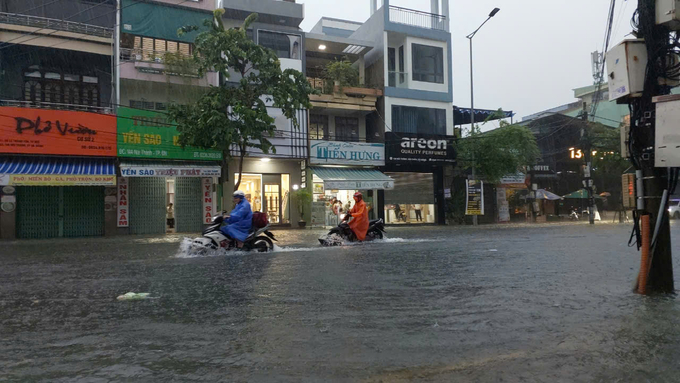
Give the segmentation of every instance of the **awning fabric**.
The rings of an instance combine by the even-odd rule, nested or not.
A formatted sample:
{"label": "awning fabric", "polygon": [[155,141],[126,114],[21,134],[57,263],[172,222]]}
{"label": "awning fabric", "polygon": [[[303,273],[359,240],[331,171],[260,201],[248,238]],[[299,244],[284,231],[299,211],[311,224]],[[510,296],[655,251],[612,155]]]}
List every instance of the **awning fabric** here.
{"label": "awning fabric", "polygon": [[67,158],[15,157],[0,158],[0,185],[26,186],[116,186],[115,166],[112,159],[86,158]]}
{"label": "awning fabric", "polygon": [[12,157],[8,158],[0,159],[0,174],[25,174],[48,175],[115,175],[115,167],[113,160],[92,158],[55,158]]}
{"label": "awning fabric", "polygon": [[546,189],[538,189],[536,192],[536,199],[545,200],[559,200],[563,199],[563,198],[555,194],[545,190]]}
{"label": "awning fabric", "polygon": [[[576,191],[563,196],[562,198],[567,199],[588,199],[588,194],[586,190],[585,189],[581,189],[581,190]],[[595,199],[601,199],[601,197],[597,195],[593,195]]]}
{"label": "awning fabric", "polygon": [[[212,13],[207,11],[195,10],[183,7],[176,7],[159,3],[154,3],[135,0],[123,0],[121,4],[122,16],[122,32],[130,34],[182,42],[193,43],[197,34],[207,29],[203,24],[204,19],[213,19]],[[194,26],[199,27],[199,31],[193,31],[178,37],[178,29],[185,26]],[[163,22],[156,22],[159,20],[163,20]]]}
{"label": "awning fabric", "polygon": [[200,163],[202,164],[179,163],[168,161],[169,162],[121,161],[120,166],[121,176],[124,177],[219,177],[221,174],[221,166],[214,163],[210,164]]}
{"label": "awning fabric", "polygon": [[386,190],[390,190],[394,188],[394,180],[381,172],[375,169],[340,168],[330,167],[311,167],[310,169],[320,178],[324,181],[324,187],[327,189],[350,190],[369,190],[373,189]]}

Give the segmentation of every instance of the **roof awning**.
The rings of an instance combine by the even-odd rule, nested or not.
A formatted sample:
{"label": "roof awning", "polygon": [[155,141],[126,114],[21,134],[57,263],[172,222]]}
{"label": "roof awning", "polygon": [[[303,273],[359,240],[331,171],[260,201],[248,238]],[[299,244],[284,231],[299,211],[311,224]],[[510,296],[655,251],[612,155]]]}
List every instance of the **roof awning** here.
{"label": "roof awning", "polygon": [[0,159],[0,185],[30,186],[116,186],[115,166],[112,159],[86,158],[55,158],[33,157],[9,157]]}
{"label": "roof awning", "polygon": [[120,165],[121,176],[124,177],[219,177],[221,174],[221,166],[212,164],[194,164],[167,162],[147,162],[141,161],[137,162],[131,161],[122,161]]}
{"label": "roof awning", "polygon": [[325,189],[352,190],[370,190],[374,189],[385,190],[390,190],[394,188],[394,180],[388,176],[377,170],[373,169],[340,168],[330,167],[310,167],[314,174],[323,180]]}

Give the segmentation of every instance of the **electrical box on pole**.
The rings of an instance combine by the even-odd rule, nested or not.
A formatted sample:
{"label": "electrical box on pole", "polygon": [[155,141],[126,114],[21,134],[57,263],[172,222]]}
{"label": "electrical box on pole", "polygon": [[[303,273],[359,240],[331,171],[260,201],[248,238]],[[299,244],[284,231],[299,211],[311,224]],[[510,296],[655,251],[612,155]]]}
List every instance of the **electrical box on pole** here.
{"label": "electrical box on pole", "polygon": [[655,147],[655,167],[680,167],[680,95],[666,95],[653,98],[656,106],[656,124]]}
{"label": "electrical box on pole", "polygon": [[606,55],[607,69],[607,74],[610,100],[614,100],[628,96],[633,96],[641,94],[644,89],[644,85],[647,63],[647,53],[645,43],[643,39],[636,39],[634,40],[626,40],[610,50]]}
{"label": "electrical box on pole", "polygon": [[680,0],[656,0],[656,23],[660,25],[664,25],[672,30],[680,30]]}

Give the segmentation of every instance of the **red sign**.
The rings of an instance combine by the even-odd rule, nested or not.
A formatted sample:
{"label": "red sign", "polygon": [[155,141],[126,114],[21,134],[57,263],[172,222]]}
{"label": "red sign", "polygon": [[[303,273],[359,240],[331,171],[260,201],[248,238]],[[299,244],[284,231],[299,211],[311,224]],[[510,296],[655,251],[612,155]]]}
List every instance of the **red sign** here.
{"label": "red sign", "polygon": [[0,153],[49,154],[66,155],[101,156],[116,157],[117,128],[115,116],[95,113],[71,111],[10,107],[0,107]]}
{"label": "red sign", "polygon": [[117,216],[117,227],[129,227],[129,209],[128,178],[119,178],[118,181]]}
{"label": "red sign", "polygon": [[203,205],[203,214],[204,224],[210,224],[214,213],[213,208],[212,181],[212,178],[203,178],[202,181]]}

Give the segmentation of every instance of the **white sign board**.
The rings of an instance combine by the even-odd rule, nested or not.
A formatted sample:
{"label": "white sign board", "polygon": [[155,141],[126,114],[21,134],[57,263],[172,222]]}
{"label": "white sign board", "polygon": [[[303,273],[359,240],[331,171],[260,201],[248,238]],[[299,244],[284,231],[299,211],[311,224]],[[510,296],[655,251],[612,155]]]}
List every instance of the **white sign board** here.
{"label": "white sign board", "polygon": [[129,227],[129,187],[127,178],[118,178],[117,207],[117,227]]}
{"label": "white sign board", "polygon": [[370,190],[374,189],[385,190],[390,190],[394,189],[394,180],[388,181],[325,181],[324,183],[325,189],[350,190]]}
{"label": "white sign board", "polygon": [[212,220],[212,216],[214,215],[213,199],[212,186],[212,178],[202,178],[203,217],[203,224],[210,224]]}
{"label": "white sign board", "polygon": [[310,164],[317,164],[346,165],[358,165],[385,166],[385,146],[381,143],[340,142],[334,141],[311,140],[310,147]]}
{"label": "white sign board", "polygon": [[519,174],[512,175],[508,175],[501,178],[500,183],[501,184],[524,184],[525,180],[525,175],[521,173],[517,173]]}
{"label": "white sign board", "polygon": [[499,222],[509,222],[510,220],[509,210],[509,206],[506,195],[506,188],[498,188],[496,192],[497,192],[498,219]]}
{"label": "white sign board", "polygon": [[121,165],[120,167],[121,173],[123,177],[219,177],[221,174],[221,167],[217,166],[211,167],[204,166],[198,167],[179,167],[175,168],[171,166],[155,165]]}

